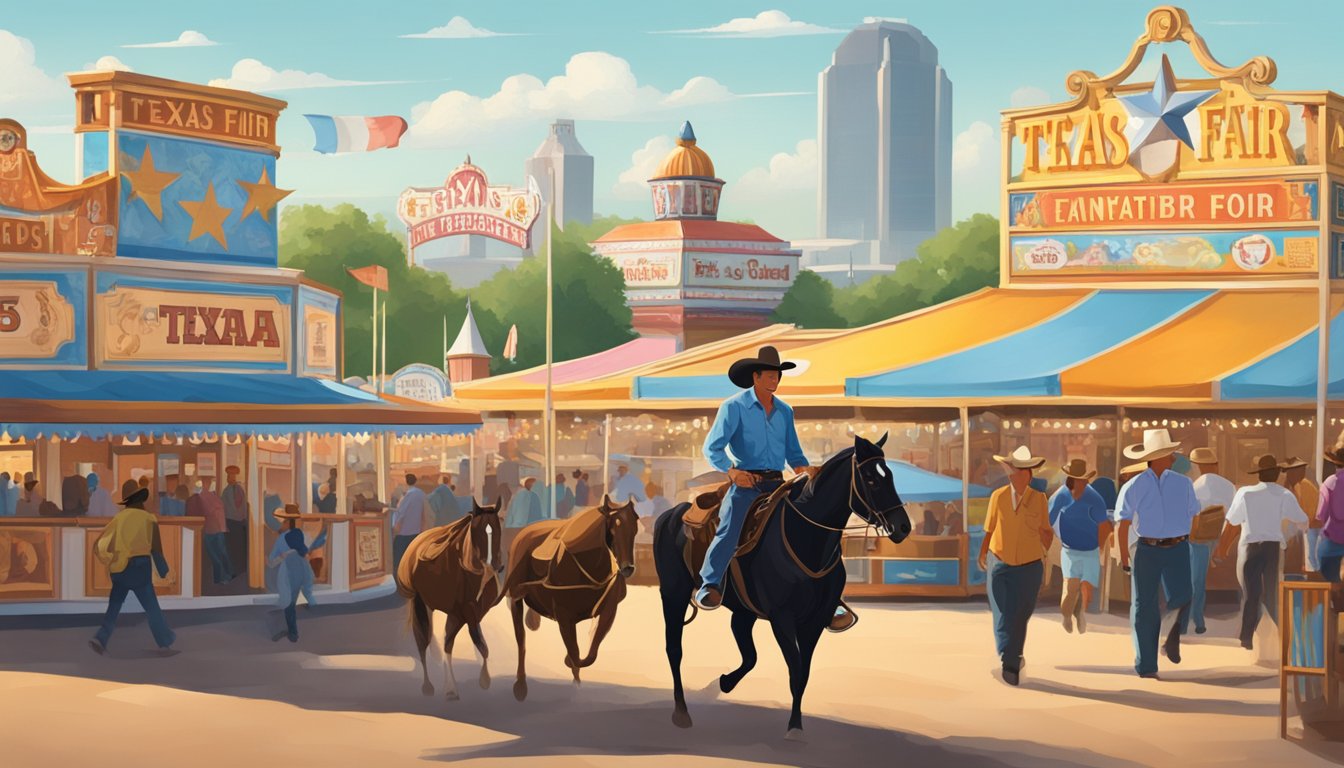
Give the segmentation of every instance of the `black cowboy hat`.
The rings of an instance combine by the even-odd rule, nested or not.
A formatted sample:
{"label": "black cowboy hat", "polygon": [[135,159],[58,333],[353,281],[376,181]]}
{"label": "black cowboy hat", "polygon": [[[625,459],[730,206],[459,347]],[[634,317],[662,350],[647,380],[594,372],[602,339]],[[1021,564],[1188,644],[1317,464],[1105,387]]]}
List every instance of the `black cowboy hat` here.
{"label": "black cowboy hat", "polygon": [[730,367],[728,374],[731,381],[740,388],[749,388],[753,386],[753,373],[760,370],[773,370],[781,372],[797,368],[793,362],[781,362],[777,349],[773,346],[767,346],[760,347],[756,358],[746,358],[735,361]]}
{"label": "black cowboy hat", "polygon": [[139,504],[143,504],[150,498],[150,493],[148,488],[140,488],[123,499],[119,504],[124,507]]}

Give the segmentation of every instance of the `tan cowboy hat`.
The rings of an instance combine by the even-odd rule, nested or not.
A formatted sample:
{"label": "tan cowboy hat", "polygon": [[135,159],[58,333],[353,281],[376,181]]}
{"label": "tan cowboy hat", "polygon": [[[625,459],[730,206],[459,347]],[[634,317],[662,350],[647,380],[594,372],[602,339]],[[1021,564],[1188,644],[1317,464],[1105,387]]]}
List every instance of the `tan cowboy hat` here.
{"label": "tan cowboy hat", "polygon": [[273,513],[276,518],[281,519],[298,519],[301,515],[298,505],[294,504],[285,504],[284,508]]}
{"label": "tan cowboy hat", "polygon": [[1299,457],[1297,456],[1290,456],[1280,465],[1280,469],[1287,470],[1307,466],[1307,462]]}
{"label": "tan cowboy hat", "polygon": [[1189,459],[1193,464],[1200,465],[1211,465],[1219,463],[1217,456],[1213,448],[1207,447],[1200,447],[1194,449],[1189,455]]}
{"label": "tan cowboy hat", "polygon": [[1135,463],[1123,467],[1120,472],[1121,475],[1137,475],[1147,470],[1147,465],[1144,463]]}
{"label": "tan cowboy hat", "polygon": [[1180,447],[1180,443],[1171,441],[1168,429],[1145,429],[1143,442],[1130,445],[1124,448],[1124,456],[1130,459],[1145,462],[1156,460],[1172,454]]}
{"label": "tan cowboy hat", "polygon": [[762,370],[773,370],[781,372],[793,369],[797,366],[791,362],[781,362],[777,348],[767,345],[760,348],[755,358],[746,358],[735,361],[730,367],[728,374],[731,381],[740,388],[746,389],[753,386],[752,376],[755,371]]}
{"label": "tan cowboy hat", "polygon": [[1247,474],[1258,474],[1264,471],[1277,470],[1281,469],[1280,465],[1276,457],[1272,454],[1263,454],[1255,457],[1254,461],[1255,466],[1247,471]]}
{"label": "tan cowboy hat", "polygon": [[1066,477],[1083,480],[1090,480],[1097,475],[1096,469],[1089,471],[1086,460],[1081,458],[1075,458],[1061,468]]}
{"label": "tan cowboy hat", "polygon": [[1031,450],[1026,446],[1019,446],[1007,456],[993,455],[994,460],[1016,469],[1034,469],[1045,463],[1045,458],[1033,456]]}

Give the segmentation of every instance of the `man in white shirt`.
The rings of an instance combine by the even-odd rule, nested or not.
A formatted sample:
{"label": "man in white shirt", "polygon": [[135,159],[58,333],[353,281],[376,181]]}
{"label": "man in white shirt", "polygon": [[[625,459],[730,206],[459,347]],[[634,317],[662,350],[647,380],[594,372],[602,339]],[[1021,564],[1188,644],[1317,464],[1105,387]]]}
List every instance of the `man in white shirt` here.
{"label": "man in white shirt", "polygon": [[1247,472],[1258,476],[1259,483],[1238,490],[1229,508],[1226,525],[1220,544],[1218,557],[1226,557],[1233,541],[1239,539],[1238,574],[1243,594],[1241,644],[1246,649],[1253,649],[1252,642],[1262,603],[1272,620],[1276,620],[1279,583],[1279,559],[1284,540],[1284,524],[1288,523],[1300,530],[1308,527],[1308,519],[1292,493],[1277,483],[1281,471],[1279,463],[1273,455],[1266,454],[1256,457],[1255,466]]}
{"label": "man in white shirt", "polygon": [[[1202,447],[1193,450],[1188,458],[1202,473],[1194,482],[1194,492],[1202,510],[1214,506],[1221,506],[1225,515],[1230,508],[1237,489],[1233,483],[1219,474],[1219,463],[1214,448]],[[1215,542],[1196,541],[1191,539],[1191,565],[1193,596],[1189,610],[1181,612],[1179,625],[1181,634],[1188,633],[1190,620],[1193,615],[1196,634],[1202,634],[1206,632],[1205,615],[1207,575],[1212,552]]]}

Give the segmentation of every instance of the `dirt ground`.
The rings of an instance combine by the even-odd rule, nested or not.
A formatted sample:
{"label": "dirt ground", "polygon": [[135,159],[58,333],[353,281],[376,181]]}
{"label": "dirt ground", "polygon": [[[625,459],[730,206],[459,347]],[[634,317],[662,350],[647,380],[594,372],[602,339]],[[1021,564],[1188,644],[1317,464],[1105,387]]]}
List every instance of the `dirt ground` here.
{"label": "dirt ground", "polygon": [[1210,634],[1190,638],[1179,668],[1163,661],[1161,682],[1134,676],[1132,647],[1123,616],[1093,616],[1087,635],[1067,634],[1050,608],[1041,606],[1030,628],[1021,688],[999,681],[985,603],[858,603],[862,622],[850,633],[822,638],[804,705],[805,743],[786,742],[788,687],[784,666],[767,626],[756,626],[761,662],[730,697],[702,690],[738,662],[725,611],[702,615],[688,628],[684,669],[695,727],[685,732],[672,726],[670,686],[656,589],[633,587],[596,664],[577,688],[569,681],[557,629],[549,621],[529,637],[530,698],[519,704],[510,693],[517,657],[507,609],[498,606],[486,619],[493,686],[478,687],[479,666],[465,632],[458,638],[454,664],[461,700],[445,700],[443,662],[431,657],[432,697],[424,696],[404,604],[396,597],[362,605],[300,609],[300,642],[271,642],[264,609],[171,613],[179,654],[157,658],[142,616],[124,616],[105,658],[87,648],[94,618],[0,619],[0,764],[10,768],[58,766],[239,766],[262,760],[284,766],[399,766],[451,761],[466,766],[629,766],[633,757],[643,766],[1072,766],[1327,765],[1344,763],[1344,745],[1278,740],[1277,675],[1236,644],[1230,610],[1209,621]]}

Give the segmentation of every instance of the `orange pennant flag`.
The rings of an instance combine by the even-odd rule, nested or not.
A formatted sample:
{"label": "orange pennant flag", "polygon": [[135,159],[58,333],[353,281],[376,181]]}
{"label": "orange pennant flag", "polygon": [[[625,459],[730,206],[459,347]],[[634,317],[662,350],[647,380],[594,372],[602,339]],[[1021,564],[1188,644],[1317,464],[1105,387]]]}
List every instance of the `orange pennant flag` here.
{"label": "orange pennant flag", "polygon": [[371,265],[355,269],[347,268],[347,270],[355,279],[364,284],[379,290],[388,291],[388,272],[382,265]]}

